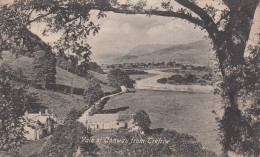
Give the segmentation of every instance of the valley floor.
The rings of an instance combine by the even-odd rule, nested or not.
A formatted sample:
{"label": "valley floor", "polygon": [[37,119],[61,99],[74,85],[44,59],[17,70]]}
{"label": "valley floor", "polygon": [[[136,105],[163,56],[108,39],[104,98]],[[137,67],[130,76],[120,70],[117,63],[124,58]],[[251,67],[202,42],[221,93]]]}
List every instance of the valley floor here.
{"label": "valley floor", "polygon": [[186,133],[191,135],[195,137],[199,143],[200,141],[204,147],[215,152],[220,155],[221,151],[221,146],[217,140],[218,136],[217,124],[215,118],[216,117],[212,112],[212,110],[220,111],[221,103],[221,98],[217,96],[210,93],[182,92],[168,91],[146,90],[138,90],[134,93],[128,93],[111,98],[105,106],[104,110],[108,111],[112,109],[117,109],[120,114],[126,113],[124,114],[134,113],[140,110],[145,110],[149,115],[152,122],[152,128],[156,128],[173,129],[180,133]]}

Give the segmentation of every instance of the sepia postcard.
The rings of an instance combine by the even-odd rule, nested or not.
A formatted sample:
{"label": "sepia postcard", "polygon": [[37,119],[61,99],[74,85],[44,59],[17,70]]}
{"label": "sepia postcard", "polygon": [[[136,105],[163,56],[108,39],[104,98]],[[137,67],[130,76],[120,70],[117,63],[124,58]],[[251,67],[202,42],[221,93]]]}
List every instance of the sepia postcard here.
{"label": "sepia postcard", "polygon": [[0,0],[0,150],[0,157],[83,157],[87,156],[106,157],[223,157],[260,156],[260,53],[259,49],[260,37],[260,9],[259,0],[66,0]]}

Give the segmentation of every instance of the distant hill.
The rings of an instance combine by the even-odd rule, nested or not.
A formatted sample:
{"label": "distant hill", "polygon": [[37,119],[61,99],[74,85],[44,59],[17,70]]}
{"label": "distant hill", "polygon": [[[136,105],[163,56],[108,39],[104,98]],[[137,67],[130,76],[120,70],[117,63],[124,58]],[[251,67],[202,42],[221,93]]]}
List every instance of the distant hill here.
{"label": "distant hill", "polygon": [[212,57],[213,53],[213,52],[208,41],[204,40],[200,40],[200,41],[193,42],[191,43],[178,45],[158,44],[153,44],[139,45],[129,51],[129,53],[124,56],[120,57],[115,60],[117,63],[121,63],[134,62],[132,63],[141,62],[146,62],[144,63],[153,62],[162,62],[175,61],[173,60],[180,62],[192,62],[205,64],[209,62],[211,60],[208,58]]}

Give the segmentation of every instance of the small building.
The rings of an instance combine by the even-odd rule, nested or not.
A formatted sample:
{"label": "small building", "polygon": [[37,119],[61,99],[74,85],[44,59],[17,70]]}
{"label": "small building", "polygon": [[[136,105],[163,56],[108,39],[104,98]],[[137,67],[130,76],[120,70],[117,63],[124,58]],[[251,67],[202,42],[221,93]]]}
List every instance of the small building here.
{"label": "small building", "polygon": [[124,86],[120,86],[121,90],[121,92],[128,92],[128,89]]}
{"label": "small building", "polygon": [[129,123],[131,120],[133,116],[134,115],[129,115],[111,114],[95,114],[92,116],[87,116],[87,120],[86,125],[87,123],[87,128],[94,129],[94,130],[105,129],[115,129],[124,128],[128,128],[132,127],[132,123]]}
{"label": "small building", "polygon": [[46,108],[45,113],[42,113],[41,111],[38,113],[28,113],[28,111],[26,111],[23,117],[25,120],[25,124],[24,128],[27,133],[26,132],[25,136],[27,140],[39,140],[39,139],[51,134],[52,134],[54,129],[56,120],[52,114],[49,114],[47,109]]}

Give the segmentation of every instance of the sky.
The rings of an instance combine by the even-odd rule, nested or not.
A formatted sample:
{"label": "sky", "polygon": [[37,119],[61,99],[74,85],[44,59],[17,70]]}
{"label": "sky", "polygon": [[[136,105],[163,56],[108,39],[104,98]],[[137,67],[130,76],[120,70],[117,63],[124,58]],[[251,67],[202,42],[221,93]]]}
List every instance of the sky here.
{"label": "sky", "polygon": [[[195,25],[184,21],[184,20],[173,18],[157,16],[153,16],[149,17],[145,15],[131,15],[117,14],[110,12],[106,13],[107,17],[102,19],[97,20],[96,18],[93,18],[94,24],[100,24],[100,30],[97,35],[88,37],[88,43],[92,46],[92,50],[93,54],[91,57],[92,61],[102,62],[107,57],[123,55],[128,53],[130,49],[142,44],[181,44],[188,43],[200,40],[203,40],[206,35],[206,33],[198,28],[194,28]],[[31,30],[33,32],[42,37],[43,40],[47,42],[55,42],[59,38],[59,34],[52,34],[48,36],[42,36],[41,31],[44,26],[43,24],[33,24]],[[95,17],[98,11],[93,11],[91,16]]]}
{"label": "sky", "polygon": [[[131,15],[117,14],[110,12],[106,13],[107,17],[102,19],[97,20],[96,18],[91,19],[97,24],[100,24],[101,29],[97,35],[89,37],[88,41],[92,48],[93,55],[91,57],[93,61],[103,62],[106,57],[117,55],[123,55],[128,53],[130,49],[142,44],[183,44],[200,40],[203,40],[206,35],[205,31],[201,31],[198,27],[194,29],[194,24],[191,24],[180,19],[158,16],[153,16],[149,17],[145,15]],[[41,35],[42,29],[45,25],[41,24],[33,24],[31,30],[42,38],[45,42],[51,42],[55,41],[59,38],[59,34],[52,34],[49,36],[45,37]],[[156,0],[148,0],[148,7],[153,6],[160,6],[160,1]],[[254,23],[253,29],[259,31],[259,20],[255,20],[255,25]],[[91,11],[92,16],[90,17],[95,17],[98,11]],[[0,0],[0,3],[6,2],[12,0]],[[205,0],[200,0],[200,4],[204,5]],[[252,35],[251,38],[253,41],[257,36]],[[256,15],[260,12],[259,6]],[[136,1],[138,0],[131,0]]]}
{"label": "sky", "polygon": [[101,29],[97,36],[91,37],[89,42],[93,48],[92,50],[94,54],[93,59],[97,58],[106,54],[124,54],[128,53],[130,49],[142,44],[182,44],[202,40],[206,34],[199,29],[194,29],[194,25],[183,21],[184,20],[177,19],[173,20],[173,18],[160,17],[156,16],[148,17],[145,15],[125,15],[119,14],[109,13],[106,18],[100,21]]}

